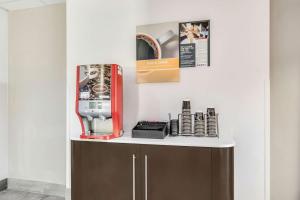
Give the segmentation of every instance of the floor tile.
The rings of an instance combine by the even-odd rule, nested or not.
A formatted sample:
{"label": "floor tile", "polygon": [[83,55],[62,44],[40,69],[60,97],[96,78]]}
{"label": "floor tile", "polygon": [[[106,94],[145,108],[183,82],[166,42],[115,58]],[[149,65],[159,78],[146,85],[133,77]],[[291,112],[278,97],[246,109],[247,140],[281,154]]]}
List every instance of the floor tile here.
{"label": "floor tile", "polygon": [[42,200],[48,196],[40,194],[32,193],[26,193],[26,194],[22,200]]}
{"label": "floor tile", "polygon": [[61,197],[49,196],[43,199],[44,200],[65,200],[65,198]]}
{"label": "floor tile", "polygon": [[6,190],[1,192],[0,193],[0,200],[64,200],[66,199],[62,197],[50,196],[34,193],[25,192],[19,191],[10,190]]}
{"label": "floor tile", "polygon": [[0,192],[0,200],[21,200],[26,196],[26,192],[13,191],[7,190],[5,191]]}

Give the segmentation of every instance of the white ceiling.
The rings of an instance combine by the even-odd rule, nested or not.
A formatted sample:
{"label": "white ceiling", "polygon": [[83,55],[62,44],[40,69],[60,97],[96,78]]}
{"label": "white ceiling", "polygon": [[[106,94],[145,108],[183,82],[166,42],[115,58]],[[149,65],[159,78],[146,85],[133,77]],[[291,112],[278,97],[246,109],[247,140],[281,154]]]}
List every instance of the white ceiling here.
{"label": "white ceiling", "polygon": [[66,1],[64,0],[0,0],[0,8],[10,11],[24,9],[38,7],[54,4],[63,3]]}

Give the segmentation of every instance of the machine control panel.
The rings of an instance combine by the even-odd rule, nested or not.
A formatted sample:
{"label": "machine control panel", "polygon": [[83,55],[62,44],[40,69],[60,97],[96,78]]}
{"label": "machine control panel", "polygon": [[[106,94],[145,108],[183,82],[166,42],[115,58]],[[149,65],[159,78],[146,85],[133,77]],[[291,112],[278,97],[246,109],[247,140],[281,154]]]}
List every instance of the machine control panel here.
{"label": "machine control panel", "polygon": [[101,117],[110,118],[111,116],[111,102],[109,101],[90,100],[82,100],[80,101],[79,102],[79,111],[80,115],[87,117],[89,116],[94,117]]}

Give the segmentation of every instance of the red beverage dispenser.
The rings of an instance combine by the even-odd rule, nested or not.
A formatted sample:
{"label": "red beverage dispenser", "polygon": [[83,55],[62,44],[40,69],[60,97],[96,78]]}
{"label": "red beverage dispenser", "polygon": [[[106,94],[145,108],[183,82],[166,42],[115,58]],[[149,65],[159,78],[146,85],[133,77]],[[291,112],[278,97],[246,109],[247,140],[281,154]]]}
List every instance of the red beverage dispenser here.
{"label": "red beverage dispenser", "polygon": [[80,121],[82,132],[80,137],[84,139],[110,139],[120,137],[123,131],[123,88],[122,67],[116,64],[91,64],[89,65],[78,65],[77,68],[76,93],[76,112]]}

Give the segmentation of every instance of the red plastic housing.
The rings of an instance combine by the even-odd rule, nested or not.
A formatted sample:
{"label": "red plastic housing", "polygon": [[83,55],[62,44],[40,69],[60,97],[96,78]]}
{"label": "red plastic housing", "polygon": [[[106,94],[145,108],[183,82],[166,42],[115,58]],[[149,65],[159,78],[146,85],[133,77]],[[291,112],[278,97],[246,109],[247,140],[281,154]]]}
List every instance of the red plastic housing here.
{"label": "red plastic housing", "polygon": [[122,70],[118,71],[119,65],[115,64],[111,64],[111,108],[113,127],[113,133],[109,133],[106,135],[93,135],[91,136],[86,134],[84,125],[83,120],[79,112],[79,98],[80,90],[79,86],[80,76],[80,71],[79,66],[77,66],[76,85],[76,106],[75,110],[80,122],[81,128],[81,132],[80,138],[85,139],[100,139],[107,140],[119,137],[122,135],[123,127],[123,81]]}

